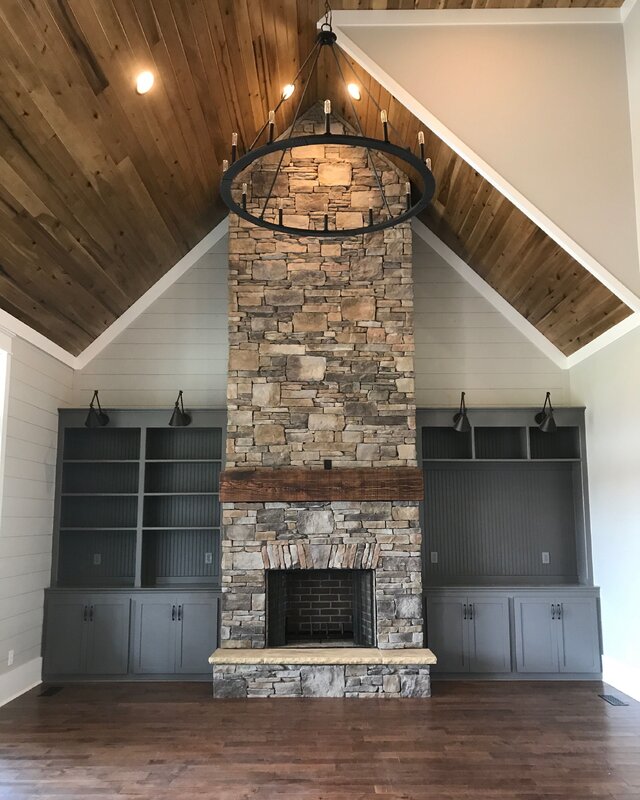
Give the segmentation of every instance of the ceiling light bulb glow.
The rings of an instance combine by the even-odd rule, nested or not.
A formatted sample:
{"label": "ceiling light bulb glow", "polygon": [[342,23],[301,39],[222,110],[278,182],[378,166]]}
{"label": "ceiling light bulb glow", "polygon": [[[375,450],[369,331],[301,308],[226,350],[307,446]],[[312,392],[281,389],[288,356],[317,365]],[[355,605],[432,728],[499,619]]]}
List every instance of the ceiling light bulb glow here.
{"label": "ceiling light bulb glow", "polygon": [[137,76],[136,81],[136,89],[137,93],[141,95],[147,93],[152,87],[154,83],[154,76],[152,72],[148,71],[143,71]]}
{"label": "ceiling light bulb glow", "polygon": [[349,83],[347,87],[349,93],[351,97],[357,101],[361,100],[361,94],[360,89],[357,84],[353,83]]}
{"label": "ceiling light bulb glow", "polygon": [[283,87],[282,94],[282,99],[285,100],[289,99],[293,94],[295,90],[295,84],[288,84]]}

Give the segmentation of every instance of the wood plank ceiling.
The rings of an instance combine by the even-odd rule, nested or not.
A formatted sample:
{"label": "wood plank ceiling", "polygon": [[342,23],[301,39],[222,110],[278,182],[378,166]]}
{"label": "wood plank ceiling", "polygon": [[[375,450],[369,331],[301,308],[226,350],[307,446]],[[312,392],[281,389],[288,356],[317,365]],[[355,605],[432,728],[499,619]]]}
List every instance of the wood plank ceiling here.
{"label": "wood plank ceiling", "polygon": [[[2,0],[0,7],[0,306],[75,355],[86,347],[226,215],[217,190],[222,159],[228,156],[232,130],[239,131],[241,143],[250,142],[312,45],[324,0]],[[424,221],[562,351],[569,354],[631,313],[625,306],[438,139],[426,131],[438,185],[437,196]],[[332,0],[333,9],[568,6],[619,6],[621,0],[427,0]],[[361,77],[407,142],[414,141],[419,122],[360,70]],[[343,115],[334,72],[328,62],[308,91],[310,103],[330,95]],[[149,95],[135,95],[134,78],[144,68],[158,76]],[[368,131],[376,131],[377,117],[373,103],[364,100],[362,113]],[[276,120],[281,131],[289,123],[294,104],[285,102]]]}

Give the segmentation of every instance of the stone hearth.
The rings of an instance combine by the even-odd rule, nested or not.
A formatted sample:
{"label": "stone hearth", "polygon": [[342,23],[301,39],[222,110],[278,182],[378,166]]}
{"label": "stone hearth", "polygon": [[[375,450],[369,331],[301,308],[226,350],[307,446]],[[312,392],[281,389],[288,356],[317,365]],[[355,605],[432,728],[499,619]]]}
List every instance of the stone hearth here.
{"label": "stone hearth", "polygon": [[[227,470],[301,467],[322,470],[327,460],[337,468],[416,467],[411,229],[408,224],[374,234],[336,241],[291,237],[256,227],[230,215],[230,287]],[[411,696],[428,694],[430,651],[423,649],[420,512],[417,500],[392,500],[262,501],[258,493],[254,502],[223,502],[221,648],[213,658],[215,695],[321,694],[323,685],[329,695],[387,694]],[[351,663],[342,651],[341,661],[330,664],[331,676],[313,672],[328,667],[308,660],[292,670],[292,660],[277,655],[277,664],[243,660],[267,651],[267,617],[277,607],[266,596],[268,570],[373,570],[376,652],[397,651],[396,660]],[[285,223],[301,225],[301,212],[311,211],[311,224],[321,226],[327,213],[331,227],[359,226],[370,205],[379,213],[382,202],[365,151],[329,145],[299,148],[287,157],[274,191],[283,204]],[[376,156],[376,163],[395,214],[404,202],[404,177],[391,164]],[[275,162],[267,162],[242,178],[250,185],[248,204],[258,208],[271,185]],[[322,122],[317,108],[304,119],[303,131],[312,133]],[[409,666],[397,659],[402,651],[413,656]]]}

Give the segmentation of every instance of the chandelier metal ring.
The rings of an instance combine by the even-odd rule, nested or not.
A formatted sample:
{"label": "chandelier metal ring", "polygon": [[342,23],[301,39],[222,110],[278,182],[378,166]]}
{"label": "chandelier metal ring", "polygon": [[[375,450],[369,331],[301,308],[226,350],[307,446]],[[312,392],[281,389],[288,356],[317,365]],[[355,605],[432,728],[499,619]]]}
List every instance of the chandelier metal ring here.
{"label": "chandelier metal ring", "polygon": [[[432,173],[423,161],[409,150],[388,141],[364,137],[330,133],[328,134],[308,134],[282,140],[276,140],[246,153],[231,164],[223,175],[220,188],[221,196],[228,207],[240,217],[247,221],[265,228],[295,236],[309,236],[325,238],[342,238],[370,233],[390,228],[410,219],[428,206],[435,191],[435,180]],[[402,213],[384,220],[374,222],[373,224],[350,229],[328,229],[300,228],[272,222],[264,216],[257,216],[248,211],[234,199],[232,192],[234,180],[246,169],[259,160],[273,153],[311,145],[324,145],[327,144],[338,144],[378,151],[398,158],[417,172],[422,180],[422,193],[420,198]]]}

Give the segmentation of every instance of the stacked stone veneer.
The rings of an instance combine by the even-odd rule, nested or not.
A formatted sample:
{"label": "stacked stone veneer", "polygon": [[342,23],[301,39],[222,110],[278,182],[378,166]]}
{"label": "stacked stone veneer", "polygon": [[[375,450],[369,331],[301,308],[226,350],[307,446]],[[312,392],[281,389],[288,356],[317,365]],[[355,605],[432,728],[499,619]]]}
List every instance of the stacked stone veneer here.
{"label": "stacked stone veneer", "polygon": [[[416,466],[415,433],[413,290],[411,270],[411,232],[408,224],[373,234],[334,241],[310,237],[291,237],[253,226],[231,215],[229,233],[230,286],[227,468],[302,466],[321,468],[326,458],[336,467]],[[378,648],[422,647],[421,542],[417,502],[225,503],[223,509],[222,576],[223,589],[221,646],[225,648],[261,648],[265,646],[265,569],[374,568]],[[280,198],[286,225],[322,227],[326,212],[330,227],[355,227],[367,219],[370,205],[378,216],[382,203],[365,151],[330,145],[300,148],[286,156],[267,215],[274,219]],[[248,207],[259,209],[274,178],[276,158],[243,177],[249,186]],[[394,214],[404,206],[405,177],[381,157],[376,163]],[[312,132],[320,119],[315,110],[305,121],[306,131]],[[376,671],[373,685],[382,685],[383,674]]]}

